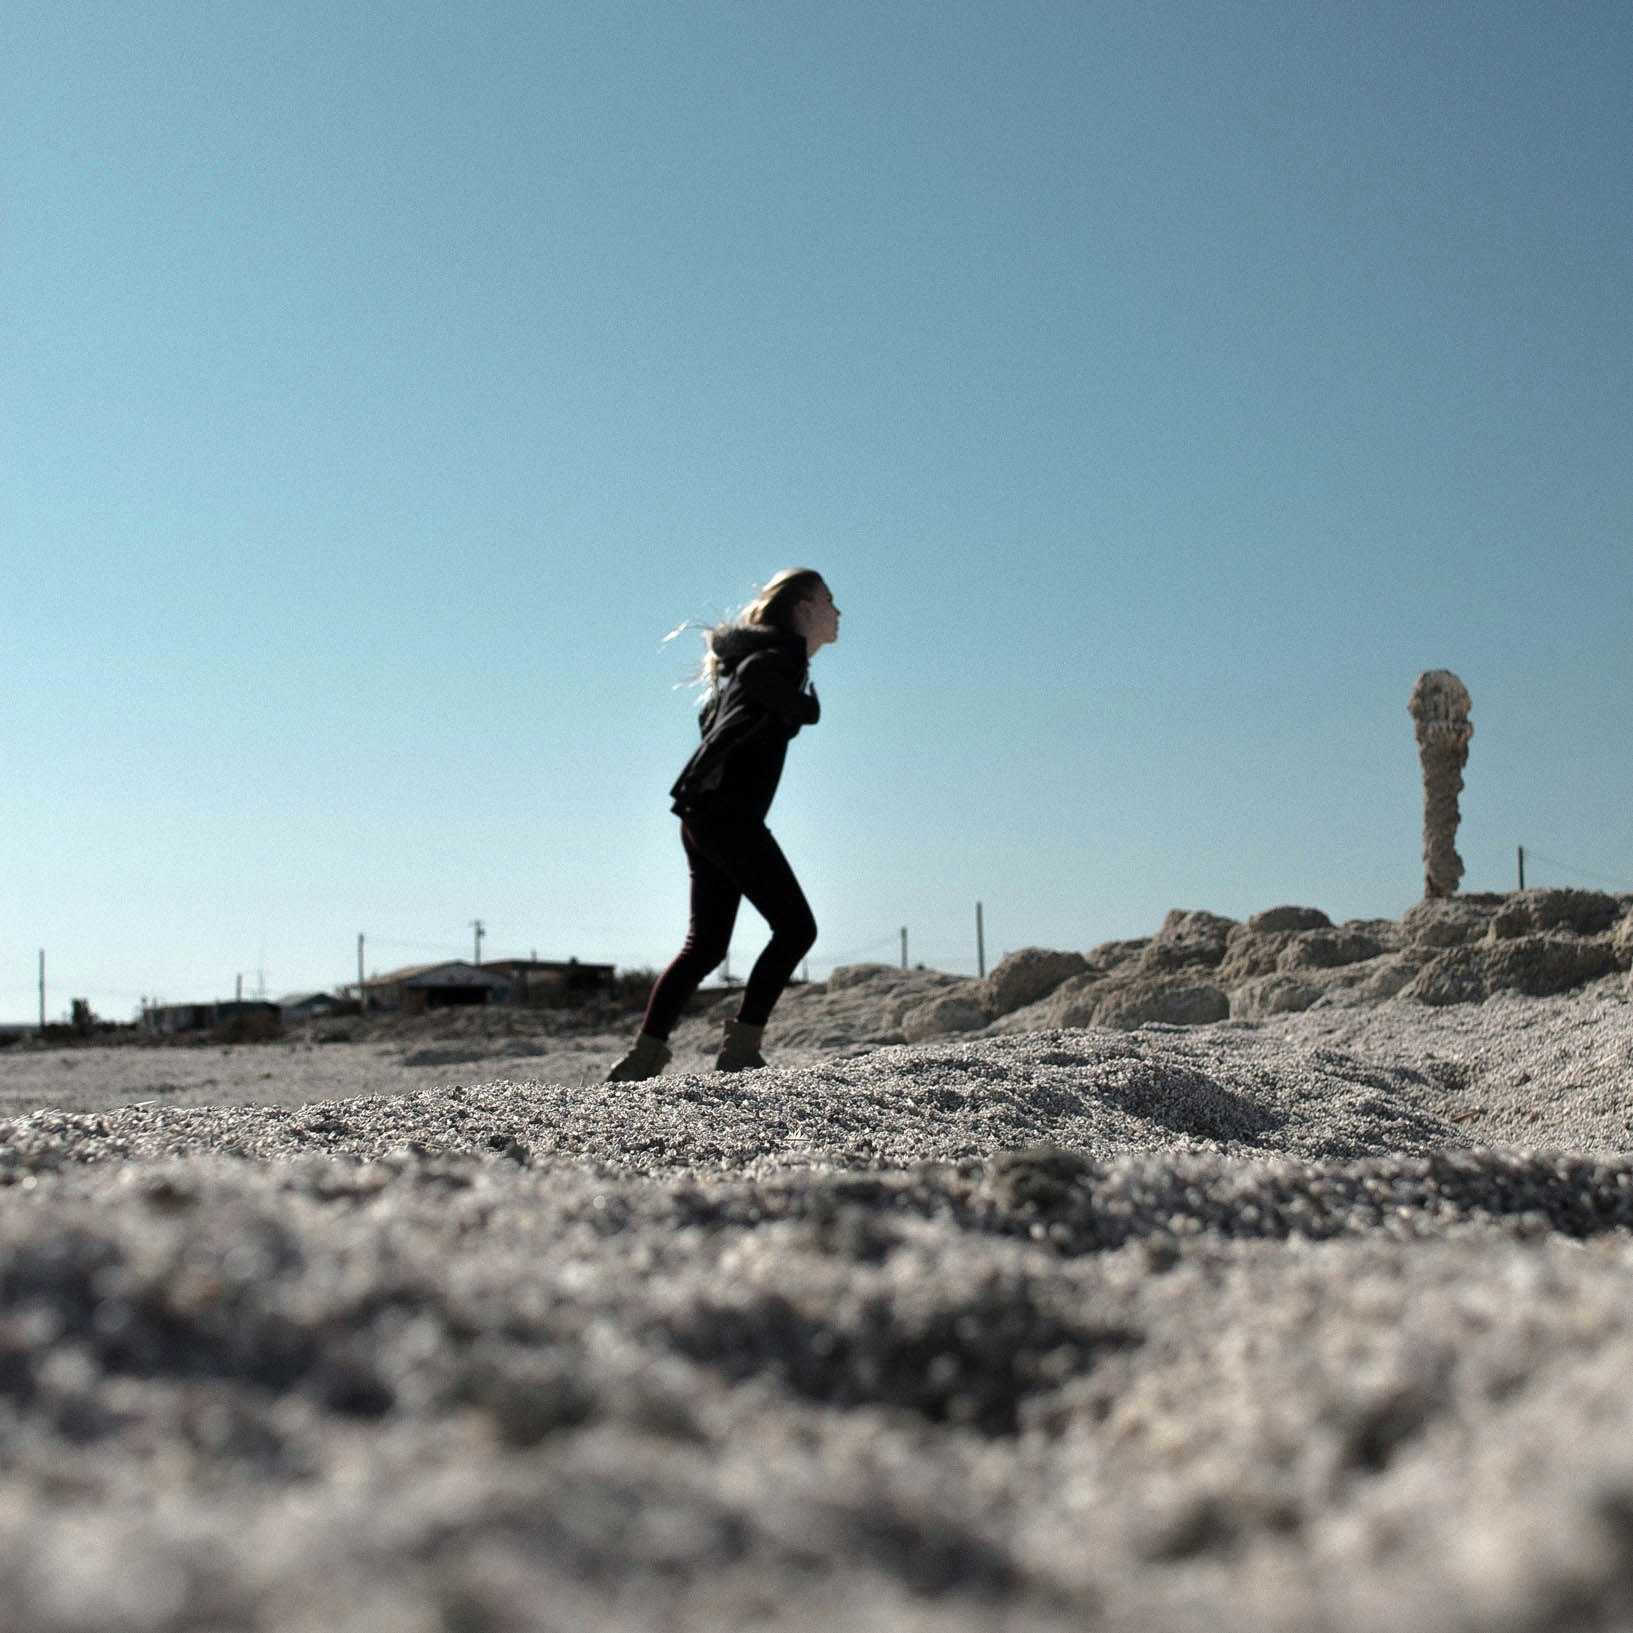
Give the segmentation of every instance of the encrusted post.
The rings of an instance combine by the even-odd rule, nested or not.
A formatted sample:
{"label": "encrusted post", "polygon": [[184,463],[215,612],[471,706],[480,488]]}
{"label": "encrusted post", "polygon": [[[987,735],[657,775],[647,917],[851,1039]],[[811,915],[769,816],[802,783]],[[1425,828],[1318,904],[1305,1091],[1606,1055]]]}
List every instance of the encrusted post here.
{"label": "encrusted post", "polygon": [[1455,894],[1465,868],[1455,848],[1464,768],[1473,731],[1470,694],[1457,676],[1449,671],[1433,670],[1420,673],[1407,706],[1414,721],[1424,780],[1424,826],[1425,898],[1446,897]]}

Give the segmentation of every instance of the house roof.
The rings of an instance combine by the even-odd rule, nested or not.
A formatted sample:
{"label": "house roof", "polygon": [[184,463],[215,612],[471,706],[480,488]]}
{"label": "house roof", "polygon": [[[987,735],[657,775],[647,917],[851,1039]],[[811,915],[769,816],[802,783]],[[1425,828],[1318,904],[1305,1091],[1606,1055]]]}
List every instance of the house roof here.
{"label": "house roof", "polygon": [[509,982],[504,975],[464,961],[452,961],[442,964],[422,967],[413,973],[403,975],[399,984],[405,987],[488,986],[493,987],[509,986]]}
{"label": "house roof", "polygon": [[601,964],[576,960],[517,959],[496,959],[486,962],[483,967],[513,972],[540,972],[561,974],[612,971],[616,968],[611,964]]}
{"label": "house roof", "polygon": [[[523,972],[610,974],[615,972],[616,965],[553,960],[496,959],[477,966],[464,960],[412,965],[371,975],[363,983],[364,991],[371,991],[406,986],[480,985],[505,986],[510,984],[510,977]],[[353,982],[348,990],[356,991],[356,986]]]}
{"label": "house roof", "polygon": [[435,964],[416,964],[369,976],[364,984],[368,986],[377,986],[394,985],[430,969],[441,967]]}

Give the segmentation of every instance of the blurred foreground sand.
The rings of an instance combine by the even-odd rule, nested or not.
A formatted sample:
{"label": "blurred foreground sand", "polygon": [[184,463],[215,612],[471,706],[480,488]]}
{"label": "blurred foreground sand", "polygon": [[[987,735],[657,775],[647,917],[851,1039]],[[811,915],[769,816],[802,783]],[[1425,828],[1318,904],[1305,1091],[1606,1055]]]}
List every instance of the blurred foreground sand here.
{"label": "blurred foreground sand", "polygon": [[716,1020],[689,1020],[670,1076],[626,1087],[598,1081],[623,1036],[543,1037],[466,1019],[451,1035],[222,1047],[14,1052],[0,1067],[0,1628],[60,1633],[180,1633],[201,1628],[476,1633],[543,1628],[716,1629],[1612,1629],[1633,1620],[1633,1001],[1619,970],[1560,995],[1434,1006],[1403,995],[1192,1026],[973,1028],[911,1044],[885,1042],[922,1006],[969,994],[950,978],[868,975],[790,997],[773,1069],[732,1078],[704,1072]]}

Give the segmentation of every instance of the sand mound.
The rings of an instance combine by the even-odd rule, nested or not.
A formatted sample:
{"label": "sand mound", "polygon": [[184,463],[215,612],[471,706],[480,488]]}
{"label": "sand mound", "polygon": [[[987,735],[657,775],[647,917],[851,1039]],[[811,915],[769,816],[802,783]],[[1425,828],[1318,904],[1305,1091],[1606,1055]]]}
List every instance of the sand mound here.
{"label": "sand mound", "polygon": [[1538,997],[1567,991],[1633,966],[1633,896],[1541,888],[1507,895],[1463,896],[1419,903],[1400,920],[1357,920],[1336,927],[1320,909],[1287,905],[1238,921],[1202,910],[1174,910],[1154,937],[1103,944],[1084,954],[1028,948],[1009,956],[981,981],[872,965],[838,971],[826,988],[791,994],[779,1019],[779,1033],[791,1044],[837,1046],[840,1041],[914,1042],[953,1033],[1022,1032],[1064,1027],[1132,1028],[1158,1023],[1192,1026],[1222,1019],[1260,1020],[1317,1007],[1368,1007],[1402,994],[1428,1006],[1473,1003],[1510,991]]}
{"label": "sand mound", "polygon": [[41,1112],[0,1125],[0,1175],[54,1171],[66,1165],[224,1153],[264,1162],[312,1153],[369,1161],[412,1146],[412,1155],[468,1157],[523,1148],[532,1157],[587,1157],[635,1174],[682,1168],[721,1168],[760,1173],[782,1166],[894,1167],[985,1157],[1013,1147],[1051,1141],[1090,1155],[1156,1150],[1343,1156],[1427,1150],[1458,1137],[1451,1125],[1419,1104],[1427,1080],[1409,1066],[1376,1068],[1331,1049],[1285,1050],[1244,1031],[1214,1033],[1201,1045],[1174,1030],[1144,1034],[1058,1033],[875,1051],[860,1059],[762,1074],[673,1076],[637,1084],[486,1084],[348,1100],[307,1107],[156,1107],[83,1114]]}

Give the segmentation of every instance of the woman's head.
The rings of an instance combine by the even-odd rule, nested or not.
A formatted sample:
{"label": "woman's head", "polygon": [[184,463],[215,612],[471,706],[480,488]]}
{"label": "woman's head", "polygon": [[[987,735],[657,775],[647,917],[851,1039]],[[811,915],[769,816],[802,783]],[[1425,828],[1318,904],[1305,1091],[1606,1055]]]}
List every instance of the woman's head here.
{"label": "woman's head", "polygon": [[838,637],[839,612],[821,574],[810,568],[793,568],[777,573],[737,616],[706,632],[705,654],[697,679],[713,689],[717,685],[723,668],[715,649],[718,637],[734,629],[753,627],[779,630],[805,639],[809,656]]}
{"label": "woman's head", "polygon": [[736,621],[745,625],[755,625],[793,631],[795,608],[823,584],[821,574],[810,568],[791,568],[780,572],[761,588],[753,601],[744,609]]}
{"label": "woman's head", "polygon": [[837,639],[839,614],[830,591],[821,574],[809,568],[795,568],[782,571],[766,584],[738,621],[744,624],[776,628],[805,637],[810,654]]}

